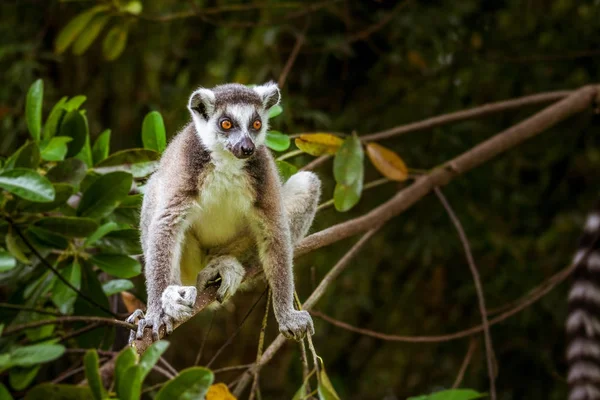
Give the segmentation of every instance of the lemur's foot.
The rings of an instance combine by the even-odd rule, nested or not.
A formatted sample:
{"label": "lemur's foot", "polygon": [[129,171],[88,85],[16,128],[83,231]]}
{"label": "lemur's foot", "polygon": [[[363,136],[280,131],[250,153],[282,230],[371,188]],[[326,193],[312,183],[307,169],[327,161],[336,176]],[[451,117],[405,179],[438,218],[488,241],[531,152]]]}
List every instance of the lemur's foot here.
{"label": "lemur's foot", "polygon": [[315,333],[312,319],[309,313],[304,310],[299,311],[297,310],[293,310],[290,312],[286,313],[278,319],[280,332],[288,339],[293,339],[298,341],[303,339],[308,331],[312,335]]}
{"label": "lemur's foot", "polygon": [[222,256],[211,260],[207,266],[198,273],[196,286],[202,291],[213,281],[221,279],[219,288],[217,291],[217,299],[221,304],[234,294],[240,286],[245,274],[245,269],[236,258],[229,256]]}
{"label": "lemur's foot", "polygon": [[161,298],[161,310],[157,311],[149,310],[145,316],[143,311],[138,309],[127,319],[128,323],[137,323],[137,331],[132,330],[129,340],[129,343],[136,339],[142,339],[145,328],[148,327],[152,329],[152,335],[153,341],[159,340],[159,330],[164,325],[167,336],[173,332],[173,325],[177,322],[188,319],[193,315],[193,307],[196,299],[197,291],[196,287],[192,286],[183,286],[171,285],[166,288]]}

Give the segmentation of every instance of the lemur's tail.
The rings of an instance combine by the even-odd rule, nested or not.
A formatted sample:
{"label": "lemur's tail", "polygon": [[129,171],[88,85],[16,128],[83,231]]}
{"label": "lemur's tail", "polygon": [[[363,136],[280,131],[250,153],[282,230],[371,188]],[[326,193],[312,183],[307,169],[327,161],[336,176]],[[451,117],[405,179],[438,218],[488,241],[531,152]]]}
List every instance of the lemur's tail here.
{"label": "lemur's tail", "polygon": [[566,324],[566,328],[568,343],[567,351],[568,373],[568,382],[570,389],[569,400],[600,400],[600,204],[599,202],[593,212],[589,214],[579,246],[573,262],[577,264],[573,276],[573,283],[568,298],[568,314]]}

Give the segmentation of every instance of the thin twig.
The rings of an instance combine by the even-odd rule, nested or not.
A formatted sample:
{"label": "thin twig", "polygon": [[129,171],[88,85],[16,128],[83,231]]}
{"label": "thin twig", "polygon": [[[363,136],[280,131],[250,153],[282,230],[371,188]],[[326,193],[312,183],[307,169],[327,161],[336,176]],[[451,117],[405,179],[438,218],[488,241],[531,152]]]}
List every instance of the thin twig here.
{"label": "thin twig", "polygon": [[308,22],[303,32],[297,35],[297,38],[295,44],[281,73],[278,82],[279,89],[283,87],[287,79],[287,77],[298,55],[300,50],[306,39],[305,33],[308,27]]}
{"label": "thin twig", "polygon": [[60,313],[53,311],[42,309],[12,304],[6,303],[0,303],[0,308],[11,309],[36,313],[50,315],[59,317],[64,315]]}
{"label": "thin twig", "polygon": [[175,376],[179,374],[179,373],[170,363],[169,364],[165,358],[161,356],[159,360],[160,360],[165,367],[170,372]]}
{"label": "thin twig", "polygon": [[276,158],[277,161],[283,161],[290,158],[300,155],[305,154],[304,151],[298,149],[286,153]]}
{"label": "thin twig", "polygon": [[83,334],[93,330],[103,325],[99,323],[93,323],[88,325],[87,325],[77,330],[71,332],[60,337],[60,342],[64,342],[75,337],[77,337]]}
{"label": "thin twig", "polygon": [[495,380],[496,372],[494,369],[494,353],[491,336],[489,323],[486,311],[484,291],[481,282],[480,276],[471,251],[470,244],[462,225],[440,188],[436,187],[434,191],[442,204],[456,229],[463,246],[465,254],[472,276],[478,300],[479,310],[481,315],[484,332],[484,339],[485,343],[488,372],[490,383],[490,394],[491,400],[496,400],[497,395],[495,385]]}
{"label": "thin twig", "polygon": [[393,18],[396,14],[411,2],[411,0],[405,0],[402,2],[398,3],[394,9],[390,12],[386,13],[384,17],[380,21],[353,35],[345,41],[349,44],[353,43],[360,40],[364,40],[374,33],[380,30],[388,24]]}
{"label": "thin twig", "polygon": [[148,387],[143,390],[142,393],[143,394],[147,393],[160,388],[165,385],[166,382],[169,382],[167,381],[159,383]]}
{"label": "thin twig", "polygon": [[253,363],[249,364],[246,364],[234,366],[225,367],[213,370],[214,375],[215,374],[225,372],[240,370],[247,369],[255,364]]}
{"label": "thin twig", "polygon": [[457,376],[453,384],[452,388],[455,389],[459,387],[462,382],[465,373],[467,368],[470,363],[471,359],[476,348],[477,342],[473,338],[469,341],[469,345],[467,351],[460,368]]}
{"label": "thin twig", "polygon": [[2,337],[6,336],[28,329],[35,328],[40,326],[58,324],[65,322],[86,322],[99,323],[107,325],[113,325],[129,329],[135,329],[136,325],[115,319],[91,316],[65,316],[52,319],[35,321],[13,326],[6,329],[2,332]]}
{"label": "thin twig", "polygon": [[175,378],[176,375],[175,375],[168,371],[157,365],[153,365],[152,369],[165,377],[169,379],[171,379]]}
{"label": "thin twig", "polygon": [[212,329],[215,317],[216,311],[216,310],[212,313],[210,321],[209,326],[204,335],[198,352],[195,360],[194,365],[199,365],[203,352],[206,343],[209,335]]}
{"label": "thin twig", "polygon": [[320,367],[318,360],[318,356],[315,349],[312,339],[312,336],[309,331],[307,334],[307,342],[313,358],[314,367],[319,387],[321,386]]}
{"label": "thin twig", "polygon": [[[267,300],[263,319],[259,336],[259,341],[257,350],[256,363],[259,363],[263,351],[265,334],[267,326],[268,318],[271,302],[272,296],[272,292],[267,288]],[[259,375],[259,371],[254,375],[254,379],[249,398],[249,400],[253,400],[258,387]]]}
{"label": "thin twig", "polygon": [[303,371],[303,380],[305,389],[305,393],[302,395],[306,395],[311,392],[309,379],[309,368],[307,356],[306,351],[306,347],[303,340],[302,339],[299,343],[301,351],[301,356]]}
{"label": "thin twig", "polygon": [[[390,182],[396,182],[386,178],[381,178],[376,180],[375,180],[368,183],[364,185],[363,190],[363,192]],[[334,205],[334,200],[333,198],[329,200],[325,202],[324,202],[317,207],[317,211],[320,211]]]}

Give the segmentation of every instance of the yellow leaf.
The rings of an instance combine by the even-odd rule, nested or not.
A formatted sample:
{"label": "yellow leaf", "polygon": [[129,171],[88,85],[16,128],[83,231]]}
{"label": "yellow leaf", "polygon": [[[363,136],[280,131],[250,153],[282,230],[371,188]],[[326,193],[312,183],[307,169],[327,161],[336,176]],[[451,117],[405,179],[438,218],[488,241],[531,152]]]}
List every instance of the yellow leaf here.
{"label": "yellow leaf", "polygon": [[408,177],[408,170],[402,159],[394,152],[376,143],[369,143],[367,146],[367,153],[374,166],[386,177],[392,180],[399,181],[405,181]]}
{"label": "yellow leaf", "polygon": [[236,397],[231,394],[227,386],[223,383],[218,383],[210,386],[206,395],[206,400],[237,400]]}
{"label": "yellow leaf", "polygon": [[341,146],[343,142],[343,139],[328,133],[316,133],[314,134],[301,134],[300,137],[295,139],[295,143],[298,148],[308,154],[315,156],[320,156],[324,154],[334,155]]}

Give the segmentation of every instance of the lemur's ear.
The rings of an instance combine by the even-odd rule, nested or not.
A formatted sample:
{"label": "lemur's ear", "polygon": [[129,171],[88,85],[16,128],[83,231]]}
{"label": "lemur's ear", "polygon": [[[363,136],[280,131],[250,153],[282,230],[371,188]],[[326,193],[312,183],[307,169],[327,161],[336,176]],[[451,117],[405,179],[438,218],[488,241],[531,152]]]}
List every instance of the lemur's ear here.
{"label": "lemur's ear", "polygon": [[208,120],[213,113],[215,108],[215,96],[214,92],[209,89],[204,88],[200,88],[195,91],[191,94],[188,104],[188,108],[190,112],[198,114],[202,119]]}
{"label": "lemur's ear", "polygon": [[258,93],[261,98],[265,108],[267,110],[276,105],[280,102],[280,97],[281,97],[279,89],[276,83],[271,81],[262,85],[254,87],[254,90]]}

